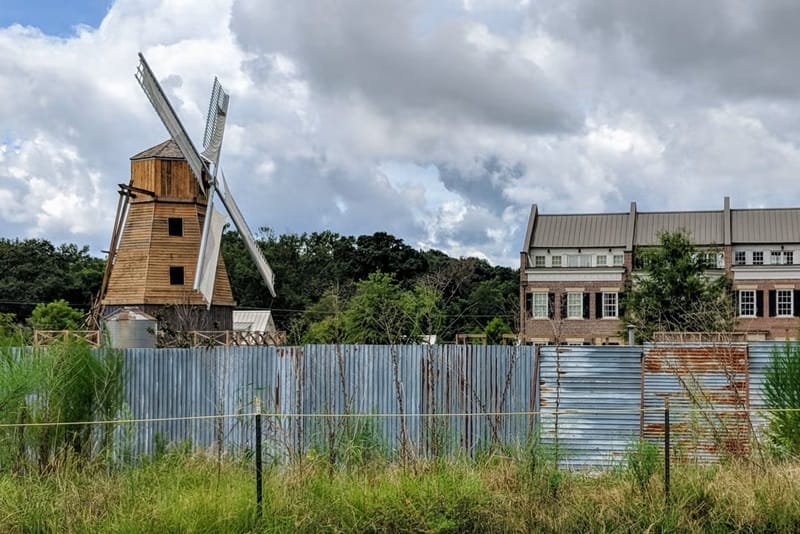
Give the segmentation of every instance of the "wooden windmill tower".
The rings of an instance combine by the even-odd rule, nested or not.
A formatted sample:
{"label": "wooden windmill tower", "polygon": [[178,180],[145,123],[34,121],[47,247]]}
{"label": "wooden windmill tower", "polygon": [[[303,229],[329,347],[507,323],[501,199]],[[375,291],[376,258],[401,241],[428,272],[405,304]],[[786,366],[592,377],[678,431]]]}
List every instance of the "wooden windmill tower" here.
{"label": "wooden windmill tower", "polygon": [[175,325],[188,319],[196,323],[190,328],[204,330],[232,330],[232,311],[235,304],[223,259],[219,253],[225,216],[214,208],[214,192],[232,219],[271,294],[275,297],[273,272],[261,253],[222,177],[222,188],[218,184],[219,158],[229,99],[218,80],[214,80],[204,139],[204,150],[201,154],[195,148],[141,53],[137,79],[169,132],[171,139],[131,157],[131,179],[128,185],[120,184],[120,198],[100,298],[104,317],[124,307],[136,307],[150,314],[164,316]]}

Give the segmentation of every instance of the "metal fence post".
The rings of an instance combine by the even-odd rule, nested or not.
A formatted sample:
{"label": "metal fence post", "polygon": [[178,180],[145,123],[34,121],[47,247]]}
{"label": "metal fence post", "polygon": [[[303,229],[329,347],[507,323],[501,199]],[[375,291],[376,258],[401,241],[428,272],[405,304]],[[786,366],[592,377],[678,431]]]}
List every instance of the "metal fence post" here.
{"label": "metal fence post", "polygon": [[665,500],[667,505],[669,504],[670,496],[670,422],[669,399],[670,398],[666,397],[664,407],[664,482]]}
{"label": "metal fence post", "polygon": [[262,481],[262,425],[261,404],[260,397],[254,398],[255,416],[255,458],[256,480],[257,517],[259,521],[262,519],[263,510],[262,509],[263,494]]}

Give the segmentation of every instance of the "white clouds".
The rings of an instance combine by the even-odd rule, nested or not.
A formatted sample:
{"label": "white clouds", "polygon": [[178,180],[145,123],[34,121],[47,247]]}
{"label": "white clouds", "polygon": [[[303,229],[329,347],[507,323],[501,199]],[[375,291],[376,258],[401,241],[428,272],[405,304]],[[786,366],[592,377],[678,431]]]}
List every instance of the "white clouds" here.
{"label": "white clouds", "polygon": [[406,0],[319,2],[117,0],[98,29],[82,28],[70,38],[54,38],[30,28],[13,27],[0,30],[0,180],[0,225],[5,236],[42,236],[57,241],[89,242],[95,252],[106,246],[116,203],[116,183],[128,181],[129,156],[165,139],[167,135],[133,78],[137,51],[143,50],[189,131],[199,141],[212,77],[218,75],[232,98],[221,163],[250,225],[295,233],[329,229],[349,235],[388,231],[413,244],[515,265],[530,204],[536,201],[544,213],[627,209],[630,199],[649,210],[715,208],[729,194],[735,205],[797,205],[800,200],[792,187],[800,170],[800,112],[793,52],[800,46],[800,5],[738,2],[606,2],[601,5],[580,0],[543,2],[423,2]]}

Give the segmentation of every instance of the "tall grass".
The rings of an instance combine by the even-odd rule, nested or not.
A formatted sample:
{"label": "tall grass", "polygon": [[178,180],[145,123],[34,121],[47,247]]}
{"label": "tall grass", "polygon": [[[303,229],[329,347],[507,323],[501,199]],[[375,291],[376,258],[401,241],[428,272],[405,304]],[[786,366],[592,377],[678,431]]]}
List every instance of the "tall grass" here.
{"label": "tall grass", "polygon": [[530,451],[520,450],[486,456],[482,461],[454,460],[415,464],[413,469],[383,462],[330,471],[326,458],[312,458],[289,467],[269,469],[265,474],[264,518],[259,522],[255,512],[255,491],[252,465],[228,460],[220,470],[215,458],[171,452],[149,463],[114,471],[86,466],[82,469],[67,468],[51,475],[0,475],[0,530],[12,532],[81,532],[85,531],[150,532],[559,532],[609,531],[690,532],[712,531],[793,532],[800,524],[800,463],[776,463],[760,467],[738,461],[712,466],[674,465],[671,504],[666,505],[658,472],[643,485],[625,470],[591,473],[560,471],[544,457],[531,462]]}
{"label": "tall grass", "polygon": [[[0,422],[21,425],[47,422],[68,423],[113,419],[122,405],[122,358],[116,350],[93,350],[85,343],[78,341],[65,341],[54,345],[35,349],[0,347]],[[111,427],[80,424],[55,426],[22,426],[0,429],[0,471],[26,472],[31,470],[50,471],[65,463],[88,460],[111,446]]]}

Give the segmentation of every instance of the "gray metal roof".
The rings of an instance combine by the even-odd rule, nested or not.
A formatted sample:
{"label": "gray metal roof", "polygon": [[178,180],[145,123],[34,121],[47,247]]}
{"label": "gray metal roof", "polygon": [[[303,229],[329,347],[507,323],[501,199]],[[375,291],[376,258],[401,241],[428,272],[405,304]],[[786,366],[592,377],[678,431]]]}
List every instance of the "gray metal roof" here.
{"label": "gray metal roof", "polygon": [[270,310],[233,310],[233,324],[234,330],[241,331],[266,332],[275,332],[274,322],[272,318]]}
{"label": "gray metal roof", "polygon": [[731,210],[732,243],[800,243],[800,208],[788,208],[786,209],[765,209]]}
{"label": "gray metal roof", "polygon": [[723,244],[724,240],[724,216],[723,211],[693,211],[685,212],[638,213],[635,226],[634,245],[639,246],[657,245],[659,241],[659,235],[665,231],[672,232],[680,230],[685,230],[696,245]]}
{"label": "gray metal roof", "polygon": [[614,214],[538,215],[536,220],[531,247],[623,247],[626,243],[626,234],[628,213]]}
{"label": "gray metal roof", "polygon": [[541,215],[535,205],[531,210],[526,237],[527,246],[540,248],[573,247],[597,248],[608,247],[653,246],[659,244],[659,235],[664,232],[686,231],[693,242],[699,246],[733,244],[800,244],[800,208],[760,209],[729,210],[729,201],[726,196],[724,210],[669,212],[637,212],[633,202],[630,213]]}

